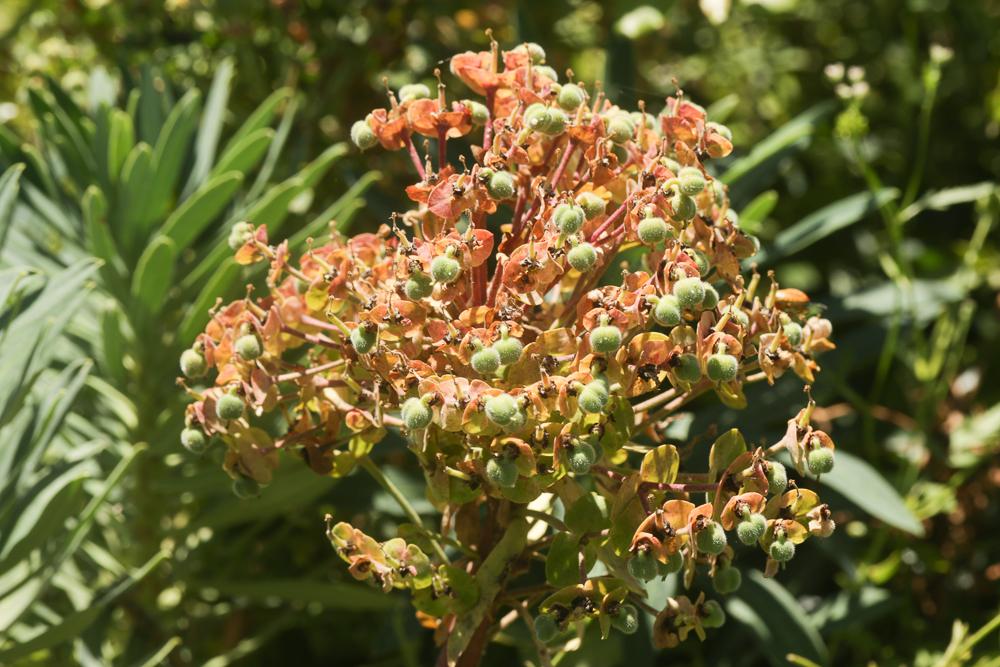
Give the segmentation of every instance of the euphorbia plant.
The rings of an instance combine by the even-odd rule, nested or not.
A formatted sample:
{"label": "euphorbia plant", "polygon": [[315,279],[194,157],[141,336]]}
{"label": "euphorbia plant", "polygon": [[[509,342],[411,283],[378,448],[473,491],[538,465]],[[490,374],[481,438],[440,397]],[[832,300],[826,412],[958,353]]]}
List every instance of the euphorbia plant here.
{"label": "euphorbia plant", "polygon": [[[520,617],[531,624],[541,660],[547,665],[552,649],[595,620],[602,634],[637,631],[640,608],[654,615],[653,642],[669,648],[724,621],[721,605],[697,590],[651,607],[643,583],[678,572],[690,590],[699,571],[710,576],[720,596],[740,587],[736,556],[756,547],[766,554],[765,574],[774,575],[806,538],[834,530],[829,510],[812,491],[798,487],[775,456],[785,450],[799,475],[827,473],[833,466],[833,441],[810,425],[811,399],[773,446],[748,447],[738,430],[727,431],[711,445],[708,470],[688,470],[692,446],[672,445],[664,433],[674,414],[708,391],[732,409],[746,407],[745,384],[774,379],[790,369],[807,383],[813,380],[816,353],[832,348],[829,322],[811,315],[808,296],[752,272],[745,282],[740,263],[755,254],[755,240],[741,231],[724,187],[701,162],[731,153],[730,132],[678,92],[657,115],[618,108],[597,89],[559,80],[536,44],[501,53],[495,44],[490,51],[453,56],[450,71],[481,99],[452,99],[446,86],[409,85],[351,129],[353,141],[361,147],[407,151],[418,179],[404,190],[414,205],[372,233],[314,243],[297,261],[251,220],[236,226],[230,239],[239,262],[269,262],[267,292],[220,306],[181,364],[189,379],[213,373],[211,387],[192,387],[184,441],[203,448],[207,434],[225,441],[225,466],[241,495],[269,482],[280,450],[296,451],[318,474],[344,475],[361,466],[390,491],[414,522],[385,543],[330,517],[327,534],[353,576],[386,589],[408,589],[421,621],[436,630],[444,664],[475,664],[493,632]],[[430,530],[370,456],[391,428],[403,432],[427,482],[427,496],[442,516],[438,528]],[[462,153],[447,143],[466,139]]]}

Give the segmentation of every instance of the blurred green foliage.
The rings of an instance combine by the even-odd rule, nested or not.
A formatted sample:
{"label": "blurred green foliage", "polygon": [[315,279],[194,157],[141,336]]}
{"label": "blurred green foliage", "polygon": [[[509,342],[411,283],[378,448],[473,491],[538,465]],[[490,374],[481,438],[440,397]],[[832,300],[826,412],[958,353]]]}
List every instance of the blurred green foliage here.
{"label": "blurred green foliage", "polygon": [[[1000,263],[995,185],[1000,172],[1000,0],[679,0],[661,3],[568,1],[467,3],[340,0],[166,0],[9,0],[0,5],[0,117],[4,167],[26,160],[0,178],[1,338],[70,276],[93,289],[60,298],[81,308],[44,359],[33,359],[32,383],[0,385],[0,460],[5,462],[0,522],[22,512],[36,484],[58,479],[51,505],[85,541],[57,541],[52,523],[29,532],[0,523],[0,613],[11,618],[10,596],[28,570],[44,587],[27,620],[0,630],[0,655],[85,609],[96,609],[68,642],[20,660],[42,664],[156,664],[161,650],[170,664],[308,663],[423,665],[434,659],[432,643],[402,599],[376,596],[348,581],[320,531],[324,511],[349,519],[374,505],[379,517],[367,530],[405,520],[387,497],[357,475],[336,483],[287,464],[259,501],[241,503],[230,497],[216,462],[195,460],[176,445],[175,357],[186,342],[172,331],[203,304],[193,278],[170,293],[159,312],[150,314],[131,286],[154,233],[124,242],[120,263],[81,269],[95,249],[83,225],[89,188],[116,202],[118,186],[87,164],[103,145],[86,141],[89,123],[98,128],[96,94],[134,119],[132,148],[144,140],[153,151],[166,114],[191,90],[207,90],[224,75],[228,97],[216,121],[226,142],[276,89],[289,89],[266,144],[285,133],[264,183],[285,183],[345,135],[351,122],[385,101],[382,83],[433,82],[433,70],[455,51],[484,48],[488,26],[506,46],[528,39],[545,45],[551,65],[597,80],[625,104],[643,99],[653,108],[678,85],[732,128],[740,162],[727,165],[743,227],[761,237],[769,254],[757,260],[828,307],[839,349],[822,360],[826,369],[814,391],[841,449],[872,463],[923,522],[923,538],[869,517],[853,498],[849,478],[829,491],[840,528],[824,547],[793,563],[776,593],[749,581],[745,594],[776,598],[766,619],[735,597],[728,607],[733,622],[708,643],[650,656],[646,641],[587,642],[561,664],[784,664],[788,650],[841,664],[958,665],[971,639],[983,664],[996,664],[999,649],[995,618],[1000,580],[998,363]],[[288,233],[331,218],[327,206],[371,169],[397,170],[393,155],[345,155],[291,212]],[[748,437],[772,436],[796,397],[780,385],[755,397],[760,410],[737,417]],[[213,218],[173,269],[181,278],[222,243],[239,203]],[[187,195],[191,175],[218,162],[199,162],[190,144],[177,185],[143,227],[155,231]],[[52,410],[49,386],[77,387],[60,405],[72,406],[53,433],[26,425],[25,410]],[[406,202],[400,192],[383,188],[370,194],[354,229],[375,226]],[[529,638],[516,624],[489,656],[490,665],[515,663]],[[678,438],[734,424],[736,414],[703,410],[696,421],[679,425]],[[399,443],[382,445],[403,490],[420,493]],[[118,370],[105,328],[109,311],[125,323]],[[80,120],[64,123],[52,104],[73,110],[61,92],[80,106]],[[57,562],[60,576],[45,578],[29,565]],[[17,441],[31,466],[6,466]],[[832,82],[824,69],[843,62],[844,81]],[[15,286],[11,267],[36,268]],[[78,123],[83,147],[65,140]],[[246,168],[258,181],[263,166]]]}

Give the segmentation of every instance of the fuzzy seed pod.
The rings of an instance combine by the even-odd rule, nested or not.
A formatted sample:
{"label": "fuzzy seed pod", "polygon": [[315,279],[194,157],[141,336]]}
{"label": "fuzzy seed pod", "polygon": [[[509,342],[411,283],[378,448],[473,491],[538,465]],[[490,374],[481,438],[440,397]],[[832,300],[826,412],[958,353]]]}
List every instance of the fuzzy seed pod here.
{"label": "fuzzy seed pod", "polygon": [[436,283],[449,284],[455,281],[461,272],[461,266],[459,261],[447,255],[442,255],[435,258],[431,264],[431,276]]}
{"label": "fuzzy seed pod", "polygon": [[234,348],[237,354],[242,358],[249,361],[255,360],[261,356],[262,352],[262,348],[261,343],[257,336],[253,334],[247,334],[237,338],[234,344]]}
{"label": "fuzzy seed pod", "polygon": [[592,220],[605,213],[606,207],[606,201],[601,197],[591,192],[584,192],[577,196],[576,203],[583,209],[587,220]]}
{"label": "fuzzy seed pod", "polygon": [[378,338],[377,329],[370,329],[365,326],[358,326],[351,330],[350,336],[350,340],[353,347],[358,354],[367,354],[375,347]]}
{"label": "fuzzy seed pod", "polygon": [[573,268],[582,273],[587,273],[593,268],[597,261],[597,252],[593,245],[587,242],[582,242],[570,249],[567,255],[567,261]]}
{"label": "fuzzy seed pod", "polygon": [[694,277],[687,277],[676,282],[673,286],[672,291],[682,309],[687,310],[693,310],[699,307],[703,301],[705,296],[705,285],[700,278]]}
{"label": "fuzzy seed pod", "polygon": [[498,353],[501,365],[506,365],[513,364],[519,360],[523,351],[523,344],[516,338],[505,336],[493,343],[492,347]]}
{"label": "fuzzy seed pod", "polygon": [[725,532],[721,525],[715,521],[711,521],[701,530],[696,534],[696,543],[699,551],[712,555],[716,555],[722,552],[725,548],[727,544],[727,540]]}
{"label": "fuzzy seed pod", "polygon": [[490,482],[498,486],[506,488],[511,488],[516,485],[519,475],[518,470],[514,462],[506,459],[491,458],[486,462],[485,469],[485,473]]}
{"label": "fuzzy seed pod", "polygon": [[200,353],[193,349],[188,349],[183,352],[180,357],[180,368],[185,377],[190,378],[199,378],[205,375],[207,371],[207,365],[205,359]]}
{"label": "fuzzy seed pod", "polygon": [[604,325],[594,328],[589,337],[591,347],[598,353],[607,355],[612,354],[622,345],[622,331],[613,325]]}
{"label": "fuzzy seed pod", "polygon": [[658,300],[653,309],[653,317],[661,326],[671,327],[679,325],[682,320],[682,316],[680,306],[676,297],[672,295],[665,295]]}
{"label": "fuzzy seed pod", "polygon": [[564,203],[556,207],[553,213],[552,218],[557,228],[562,233],[568,235],[574,234],[579,231],[585,220],[585,213],[582,207],[577,205]]}
{"label": "fuzzy seed pod", "polygon": [[817,476],[831,472],[834,467],[834,453],[832,449],[821,447],[810,451],[807,455],[807,467],[812,474]]}
{"label": "fuzzy seed pod", "polygon": [[507,394],[499,394],[488,399],[485,404],[485,411],[488,418],[496,424],[502,426],[509,423],[514,419],[516,414],[520,409],[515,398]]}
{"label": "fuzzy seed pod", "polygon": [[219,419],[223,421],[229,421],[238,419],[242,417],[245,409],[245,404],[243,400],[234,394],[224,394],[218,398],[216,405],[216,413]]}
{"label": "fuzzy seed pod", "polygon": [[378,144],[378,138],[366,120],[359,120],[352,124],[350,131],[350,138],[357,148],[363,151],[371,148]]}
{"label": "fuzzy seed pod", "polygon": [[640,241],[647,245],[655,245],[664,241],[670,237],[671,230],[666,221],[658,217],[649,217],[640,221],[637,228],[637,234]]}
{"label": "fuzzy seed pod", "polygon": [[734,380],[737,376],[739,368],[739,362],[735,356],[727,354],[713,354],[708,359],[706,365],[706,371],[709,378],[714,382],[729,382]]}

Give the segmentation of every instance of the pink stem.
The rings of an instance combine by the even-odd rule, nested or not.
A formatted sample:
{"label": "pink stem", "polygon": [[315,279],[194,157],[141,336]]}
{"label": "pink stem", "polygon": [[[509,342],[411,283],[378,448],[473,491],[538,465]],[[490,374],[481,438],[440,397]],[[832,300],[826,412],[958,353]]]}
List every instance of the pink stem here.
{"label": "pink stem", "polygon": [[412,161],[422,182],[426,180],[426,176],[424,168],[419,156],[413,143],[411,135],[406,135],[406,141],[407,147]]}

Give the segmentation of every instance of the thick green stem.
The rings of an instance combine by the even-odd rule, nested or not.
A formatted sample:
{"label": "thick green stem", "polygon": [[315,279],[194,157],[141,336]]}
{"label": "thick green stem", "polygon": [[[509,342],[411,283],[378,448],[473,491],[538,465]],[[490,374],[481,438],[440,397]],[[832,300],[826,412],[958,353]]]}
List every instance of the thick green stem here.
{"label": "thick green stem", "polygon": [[451,563],[438,540],[423,526],[422,519],[396,485],[382,473],[378,466],[367,457],[363,457],[359,460],[361,467],[373,477],[394,499],[410,520],[425,533],[438,557],[446,564]]}

